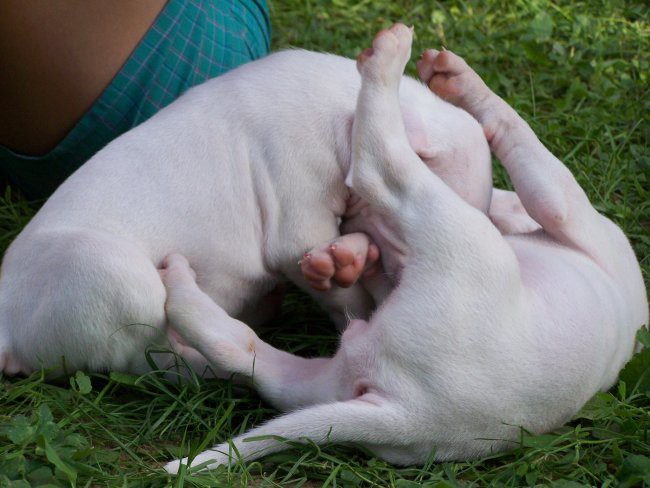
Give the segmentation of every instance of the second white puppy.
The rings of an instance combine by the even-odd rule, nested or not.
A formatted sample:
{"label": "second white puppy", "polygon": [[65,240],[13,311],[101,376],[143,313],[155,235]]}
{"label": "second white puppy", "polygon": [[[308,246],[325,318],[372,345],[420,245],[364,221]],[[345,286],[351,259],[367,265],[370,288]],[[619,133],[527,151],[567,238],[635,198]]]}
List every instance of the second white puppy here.
{"label": "second white puppy", "polygon": [[[503,236],[486,216],[468,204],[426,168],[410,147],[400,113],[398,94],[401,75],[410,53],[411,31],[400,24],[374,38],[373,49],[360,56],[359,67],[363,80],[354,121],[352,180],[354,191],[398,225],[394,238],[401,238],[405,252],[399,283],[369,321],[354,320],[343,335],[334,358],[303,359],[278,350],[261,341],[246,325],[230,317],[196,286],[186,259],[176,254],[168,258],[164,280],[168,290],[168,317],[184,338],[219,368],[252,378],[256,387],[273,405],[292,411],[231,441],[242,459],[248,460],[284,448],[272,435],[295,441],[357,442],[387,460],[400,464],[423,463],[435,448],[435,460],[472,458],[516,446],[522,427],[537,434],[564,424],[597,390],[610,387],[635,347],[635,331],[648,320],[647,301],[640,270],[632,249],[620,229],[596,212],[568,170],[542,146],[525,122],[491,92],[461,60],[448,55],[419,70],[430,78],[442,76],[431,82],[476,116],[492,138],[492,147],[508,171],[526,211],[543,229],[526,235]],[[192,462],[210,467],[231,462],[232,447],[226,442],[197,456]],[[177,472],[179,460],[166,465],[169,472]],[[245,442],[248,437],[266,436],[265,440]]]}

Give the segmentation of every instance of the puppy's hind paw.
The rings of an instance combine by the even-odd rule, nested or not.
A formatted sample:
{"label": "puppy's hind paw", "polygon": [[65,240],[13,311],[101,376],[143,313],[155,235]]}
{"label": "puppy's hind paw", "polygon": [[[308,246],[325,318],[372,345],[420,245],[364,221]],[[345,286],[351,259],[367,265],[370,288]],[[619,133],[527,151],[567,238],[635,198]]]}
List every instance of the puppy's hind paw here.
{"label": "puppy's hind paw", "polygon": [[382,81],[387,84],[398,84],[405,67],[410,57],[413,34],[413,29],[401,24],[395,24],[389,29],[380,31],[375,37],[371,48],[365,49],[357,58],[357,68],[364,79]]}

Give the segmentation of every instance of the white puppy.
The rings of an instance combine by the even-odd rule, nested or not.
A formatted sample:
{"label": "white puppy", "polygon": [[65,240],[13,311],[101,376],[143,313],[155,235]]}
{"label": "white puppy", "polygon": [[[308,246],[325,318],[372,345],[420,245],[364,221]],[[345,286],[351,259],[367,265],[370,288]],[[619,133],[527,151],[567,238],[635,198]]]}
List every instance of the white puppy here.
{"label": "white puppy", "polygon": [[[339,236],[338,223],[347,206],[351,191],[343,184],[350,165],[352,123],[360,80],[353,61],[336,56],[291,50],[251,63],[194,89],[143,124],[114,141],[83,166],[58,189],[10,247],[4,259],[0,281],[0,372],[13,373],[64,364],[68,369],[148,371],[144,352],[149,344],[166,343],[168,330],[164,309],[166,292],[157,269],[165,256],[176,251],[186,256],[196,271],[198,284],[227,314],[251,324],[262,319],[257,313],[259,299],[288,277],[313,294],[341,326],[345,324],[345,311],[356,317],[366,317],[374,303],[360,285],[323,294],[312,291],[296,263],[308,248]],[[420,82],[405,78],[401,95],[402,108],[412,146],[446,181],[473,204],[485,211],[490,201],[491,179],[489,149],[479,124],[465,112],[436,97]],[[208,365],[199,354],[176,342],[171,334],[171,345],[186,356],[198,372]],[[437,155],[430,153],[434,141]]]}
{"label": "white puppy", "polygon": [[[398,93],[402,71],[410,53],[412,31],[400,24],[376,36],[373,47],[358,59],[363,81],[355,115],[351,177],[354,190],[394,225],[391,241],[404,251],[398,284],[368,322],[355,319],[344,333],[334,358],[303,359],[278,350],[261,341],[249,327],[230,317],[196,286],[186,260],[180,255],[169,256],[163,278],[168,289],[168,316],[181,335],[219,368],[251,378],[261,394],[278,407],[293,411],[232,440],[237,452],[245,461],[284,448],[275,435],[294,441],[308,438],[315,442],[357,442],[392,463],[423,463],[435,448],[436,460],[473,458],[516,446],[521,427],[537,434],[564,424],[597,390],[609,388],[634,349],[636,330],[648,321],[647,299],[639,267],[630,245],[618,227],[596,212],[566,167],[546,150],[525,122],[485,86],[461,59],[450,53],[428,52],[420,64],[420,73],[432,87],[470,111],[483,124],[494,151],[510,174],[525,211],[516,208],[509,227],[507,210],[500,210],[502,228],[542,228],[525,235],[502,235],[485,215],[468,204],[423,165],[409,144],[400,109]],[[231,445],[223,443],[193,459],[210,467],[230,462]],[[177,472],[179,460],[166,465],[169,472]],[[244,438],[266,436],[264,440],[244,442]]]}

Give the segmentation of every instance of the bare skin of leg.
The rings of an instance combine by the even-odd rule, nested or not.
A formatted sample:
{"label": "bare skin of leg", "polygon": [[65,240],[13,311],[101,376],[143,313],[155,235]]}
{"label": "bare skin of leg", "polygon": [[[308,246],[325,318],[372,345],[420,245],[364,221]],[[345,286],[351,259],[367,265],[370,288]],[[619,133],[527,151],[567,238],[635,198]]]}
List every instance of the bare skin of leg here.
{"label": "bare skin of leg", "polygon": [[137,45],[165,4],[167,0],[116,0],[109,2],[98,0],[68,0],[64,1],[36,0],[25,2],[18,0],[5,0],[0,3],[0,58],[4,67],[0,70],[0,143],[18,152],[33,155],[42,154],[52,149],[71,129],[107,86]]}
{"label": "bare skin of leg", "polygon": [[[466,110],[481,123],[492,150],[506,169],[527,214],[550,235],[561,243],[585,253],[611,273],[614,268],[606,264],[616,253],[616,247],[624,238],[616,226],[603,217],[593,208],[584,192],[571,173],[538,139],[526,122],[503,100],[491,91],[463,59],[450,51],[432,50],[425,51],[417,64],[420,77],[437,95]],[[614,231],[618,236],[614,244],[610,235]],[[607,242],[613,242],[608,248]]]}
{"label": "bare skin of leg", "polygon": [[333,283],[342,287],[351,287],[362,275],[370,277],[379,270],[379,249],[369,238],[366,234],[358,232],[344,235],[330,242],[321,245],[306,253],[300,263],[302,273],[315,290],[326,291],[330,289]]}

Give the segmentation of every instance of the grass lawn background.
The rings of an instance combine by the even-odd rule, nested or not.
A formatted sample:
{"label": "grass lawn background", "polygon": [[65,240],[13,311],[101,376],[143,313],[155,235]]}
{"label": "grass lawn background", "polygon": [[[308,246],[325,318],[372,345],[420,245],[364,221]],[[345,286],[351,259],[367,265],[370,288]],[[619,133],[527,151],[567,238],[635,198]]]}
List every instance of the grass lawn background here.
{"label": "grass lawn background", "polygon": [[[650,349],[644,350],[624,371],[621,382],[609,392],[598,394],[569,425],[547,436],[523,436],[519,449],[475,462],[430,464],[422,468],[396,468],[356,448],[339,446],[294,448],[256,462],[195,476],[168,477],[159,466],[182,452],[197,451],[240,432],[276,413],[249,390],[222,381],[197,381],[180,387],[152,375],[139,378],[123,374],[89,375],[80,372],[57,383],[45,383],[41,375],[0,381],[0,486],[170,486],[394,486],[403,488],[419,486],[650,486]],[[543,142],[572,170],[597,208],[620,225],[632,241],[648,284],[650,273],[650,158],[648,149],[650,10],[643,2],[605,2],[491,1],[480,2],[271,0],[274,48],[296,47],[333,52],[352,57],[369,44],[375,32],[397,20],[416,27],[414,58],[426,47],[448,47],[464,57],[488,83],[525,117]],[[335,349],[337,338],[326,318],[303,296],[292,291],[285,301],[284,313],[263,336],[278,346],[303,354],[326,354]],[[0,247],[4,250],[37,208],[14,198],[0,200]],[[497,184],[507,186],[503,171],[496,165]],[[650,347],[648,333],[641,338]],[[414,62],[406,68],[414,74]]]}

